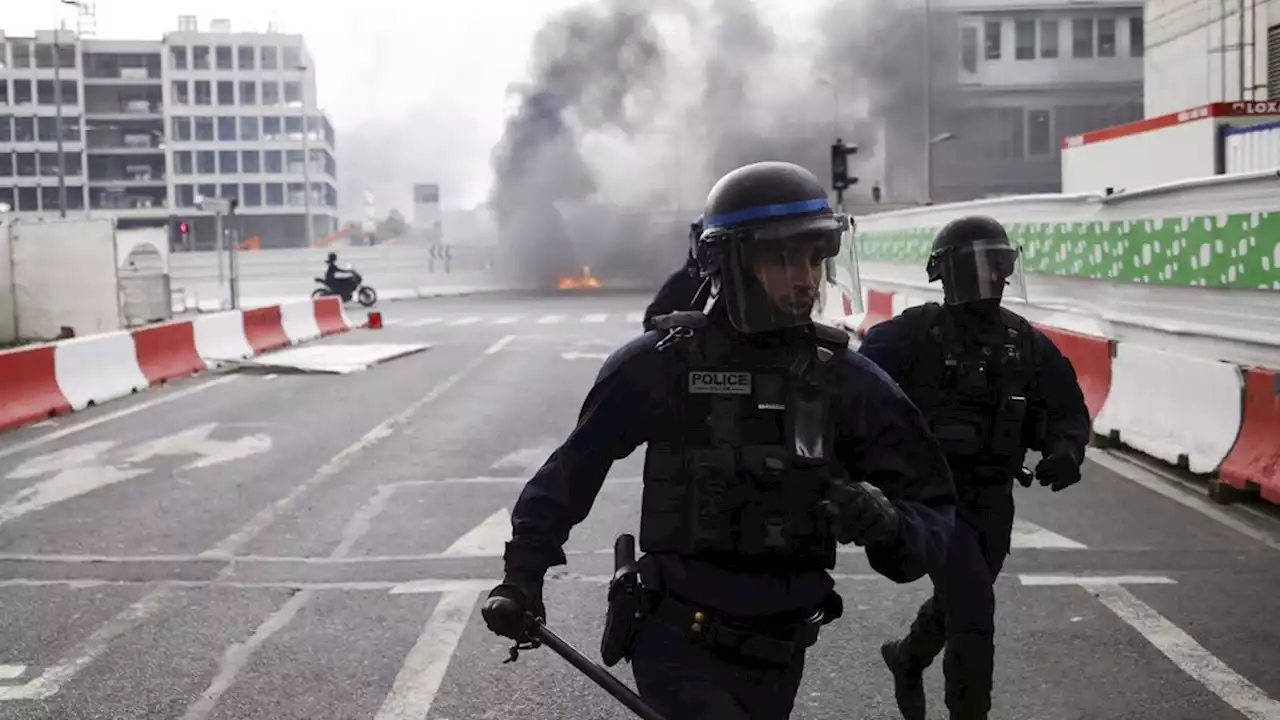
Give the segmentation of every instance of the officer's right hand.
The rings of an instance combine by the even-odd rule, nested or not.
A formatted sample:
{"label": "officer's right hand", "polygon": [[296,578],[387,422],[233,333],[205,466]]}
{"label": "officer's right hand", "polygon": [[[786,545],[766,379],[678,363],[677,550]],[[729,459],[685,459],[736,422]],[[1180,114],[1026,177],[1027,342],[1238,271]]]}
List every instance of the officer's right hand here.
{"label": "officer's right hand", "polygon": [[537,619],[545,620],[546,612],[542,597],[542,582],[523,578],[519,578],[509,575],[491,591],[481,610],[485,623],[493,633],[518,641],[526,640],[528,628],[527,612]]}
{"label": "officer's right hand", "polygon": [[835,526],[835,535],[838,542],[845,544],[852,542],[860,547],[885,541],[897,535],[901,521],[899,512],[878,487],[865,482],[851,483],[841,481],[832,482],[822,505]]}

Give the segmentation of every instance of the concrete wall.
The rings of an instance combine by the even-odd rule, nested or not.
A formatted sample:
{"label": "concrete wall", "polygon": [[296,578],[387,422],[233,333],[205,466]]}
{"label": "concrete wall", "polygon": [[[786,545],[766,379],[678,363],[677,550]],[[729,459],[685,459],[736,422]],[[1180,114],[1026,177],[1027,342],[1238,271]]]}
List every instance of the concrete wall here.
{"label": "concrete wall", "polygon": [[9,223],[0,219],[0,344],[12,342],[16,339],[17,324],[15,300],[15,289],[13,283]]}

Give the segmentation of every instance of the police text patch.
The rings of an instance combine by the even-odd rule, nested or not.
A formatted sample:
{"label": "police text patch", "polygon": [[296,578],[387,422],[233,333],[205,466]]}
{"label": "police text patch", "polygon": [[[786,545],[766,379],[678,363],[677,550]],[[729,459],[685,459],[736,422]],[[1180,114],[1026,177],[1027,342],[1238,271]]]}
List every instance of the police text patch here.
{"label": "police text patch", "polygon": [[689,373],[689,392],[695,394],[725,394],[750,395],[752,391],[752,376],[750,372],[694,371]]}

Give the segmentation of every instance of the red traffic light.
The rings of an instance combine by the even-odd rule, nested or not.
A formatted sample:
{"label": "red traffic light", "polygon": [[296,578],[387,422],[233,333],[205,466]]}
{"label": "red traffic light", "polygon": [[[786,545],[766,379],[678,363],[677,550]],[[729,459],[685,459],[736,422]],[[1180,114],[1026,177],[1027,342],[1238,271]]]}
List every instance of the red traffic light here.
{"label": "red traffic light", "polygon": [[178,230],[179,228],[180,233],[185,234],[189,233],[190,228],[188,223],[184,221],[179,223]]}

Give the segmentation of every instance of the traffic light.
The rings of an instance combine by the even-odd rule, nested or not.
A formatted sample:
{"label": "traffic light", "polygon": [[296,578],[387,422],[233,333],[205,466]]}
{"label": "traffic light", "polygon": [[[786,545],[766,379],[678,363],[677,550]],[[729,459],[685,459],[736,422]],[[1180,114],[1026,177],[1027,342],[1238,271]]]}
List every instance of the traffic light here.
{"label": "traffic light", "polygon": [[170,245],[170,249],[190,249],[191,238],[193,228],[189,221],[170,215],[168,225]]}
{"label": "traffic light", "polygon": [[831,146],[832,186],[835,191],[842,191],[858,182],[858,177],[849,177],[848,168],[848,155],[856,154],[858,150],[857,145],[846,145],[840,137]]}

